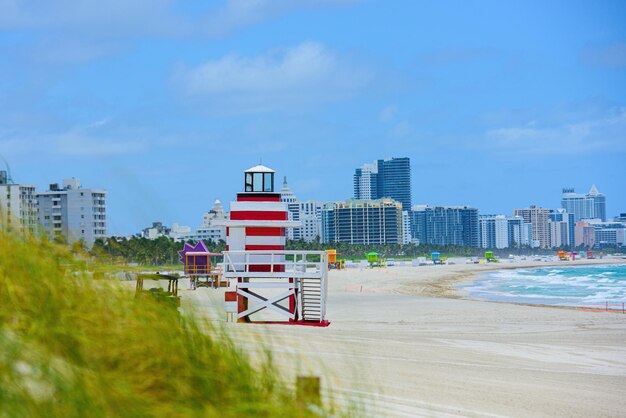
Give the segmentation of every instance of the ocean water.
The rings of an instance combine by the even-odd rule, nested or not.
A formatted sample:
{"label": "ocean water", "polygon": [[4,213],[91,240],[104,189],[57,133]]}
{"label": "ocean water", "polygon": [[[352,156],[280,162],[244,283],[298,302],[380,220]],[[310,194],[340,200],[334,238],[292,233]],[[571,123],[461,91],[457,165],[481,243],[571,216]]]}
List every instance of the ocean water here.
{"label": "ocean water", "polygon": [[470,297],[484,300],[562,306],[599,306],[607,303],[614,304],[613,309],[621,309],[621,303],[626,302],[626,265],[596,265],[592,266],[560,267],[502,270],[489,273],[476,280],[471,284],[458,287],[468,293]]}

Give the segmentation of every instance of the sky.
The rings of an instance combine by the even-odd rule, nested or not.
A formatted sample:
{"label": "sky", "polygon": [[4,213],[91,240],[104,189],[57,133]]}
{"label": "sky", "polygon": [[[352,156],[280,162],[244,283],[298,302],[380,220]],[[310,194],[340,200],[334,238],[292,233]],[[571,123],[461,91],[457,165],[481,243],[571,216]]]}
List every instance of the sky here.
{"label": "sky", "polygon": [[285,175],[291,188],[300,200],[341,201],[352,197],[353,171],[362,164],[386,157],[411,157],[413,204],[475,206],[483,213],[511,214],[513,209],[531,205],[558,208],[563,186],[586,193],[593,183],[606,195],[609,218],[626,211],[626,1],[517,1],[253,0],[199,1],[150,0],[74,0],[40,1],[0,0],[0,155],[9,163],[14,182],[38,185],[39,191],[68,177],[79,177],[84,187],[103,188],[108,192],[108,233],[133,234],[155,221],[198,227],[215,199],[230,203],[243,188],[243,171],[260,162],[276,170],[278,190]]}

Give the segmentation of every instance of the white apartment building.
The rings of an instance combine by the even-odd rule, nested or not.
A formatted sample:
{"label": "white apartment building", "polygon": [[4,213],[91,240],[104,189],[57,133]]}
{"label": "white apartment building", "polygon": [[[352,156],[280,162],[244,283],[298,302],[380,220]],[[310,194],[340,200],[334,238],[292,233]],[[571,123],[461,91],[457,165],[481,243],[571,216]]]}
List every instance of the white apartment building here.
{"label": "white apartment building", "polygon": [[408,211],[403,211],[402,214],[402,227],[403,235],[402,244],[408,244],[412,242],[412,237],[411,222],[410,215]]}
{"label": "white apartment building", "polygon": [[321,216],[323,205],[321,202],[311,200],[302,202],[298,200],[296,196],[288,186],[286,177],[284,177],[283,186],[281,190],[281,201],[287,203],[288,215],[288,220],[291,221],[301,222],[302,227],[288,228],[286,232],[287,239],[292,240],[303,240],[306,242],[312,242],[321,237]]}
{"label": "white apartment building", "polygon": [[187,226],[183,226],[176,223],[173,223],[169,233],[169,237],[177,241],[181,240],[184,236],[191,234],[191,227]]}
{"label": "white apartment building", "polygon": [[509,223],[507,219],[504,215],[480,215],[478,221],[479,219],[480,242],[482,248],[501,249],[509,247]]}
{"label": "white apartment building", "polygon": [[298,202],[299,219],[303,226],[299,228],[293,228],[296,239],[301,239],[307,242],[312,242],[321,239],[321,215],[323,206],[322,202],[309,200],[305,202]]}
{"label": "white apartment building", "polygon": [[226,240],[226,232],[225,221],[229,218],[228,214],[224,211],[221,201],[216,199],[211,210],[205,213],[203,217],[203,226],[197,229],[192,239],[199,240],[210,240],[214,242],[217,242],[221,240]]}
{"label": "white apartment building", "polygon": [[550,248],[548,217],[551,210],[547,208],[542,208],[532,205],[527,208],[514,210],[514,215],[522,217],[524,222],[532,224],[532,232],[531,247],[534,247],[537,242],[540,248]]}
{"label": "white apartment building", "polygon": [[88,247],[92,246],[96,239],[106,237],[107,224],[106,209],[106,191],[99,189],[90,189],[82,188],[78,178],[63,179],[61,188],[58,184],[51,184],[49,190],[37,194],[39,213],[39,222],[45,231],[51,236],[63,236],[70,242],[82,240]]}
{"label": "white apartment building", "polygon": [[533,239],[533,228],[531,223],[524,222],[521,226],[521,245],[527,245],[533,248],[539,248],[540,244],[539,240]]}
{"label": "white apartment building", "polygon": [[0,228],[6,226],[18,231],[22,233],[27,232],[34,232],[37,228],[38,221],[37,212],[37,204],[35,190],[35,186],[27,184],[8,184],[6,172],[2,171],[0,174]]}
{"label": "white apartment building", "polygon": [[357,169],[354,178],[354,199],[371,200],[377,198],[378,192],[377,193],[378,188],[377,181],[378,167],[376,162],[371,164],[364,164],[361,168]]}

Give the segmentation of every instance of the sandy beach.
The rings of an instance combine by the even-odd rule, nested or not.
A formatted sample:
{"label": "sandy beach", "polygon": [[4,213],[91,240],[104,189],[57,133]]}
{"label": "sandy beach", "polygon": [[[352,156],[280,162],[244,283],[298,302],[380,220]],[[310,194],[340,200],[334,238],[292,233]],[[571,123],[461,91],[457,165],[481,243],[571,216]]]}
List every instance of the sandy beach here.
{"label": "sandy beach", "polygon": [[[348,399],[358,399],[359,416],[512,416],[518,417],[579,416],[624,416],[626,409],[626,315],[463,299],[454,286],[487,271],[495,269],[558,265],[606,264],[626,261],[605,259],[555,263],[535,262],[407,267],[393,267],[381,269],[352,269],[329,272],[328,316],[332,323],[328,328],[253,325],[228,323],[227,327],[242,346],[256,353],[269,346],[276,362],[290,382],[297,375],[320,375],[325,388],[343,403]],[[185,305],[208,314],[212,303],[220,305],[223,291],[201,289],[181,292]]]}

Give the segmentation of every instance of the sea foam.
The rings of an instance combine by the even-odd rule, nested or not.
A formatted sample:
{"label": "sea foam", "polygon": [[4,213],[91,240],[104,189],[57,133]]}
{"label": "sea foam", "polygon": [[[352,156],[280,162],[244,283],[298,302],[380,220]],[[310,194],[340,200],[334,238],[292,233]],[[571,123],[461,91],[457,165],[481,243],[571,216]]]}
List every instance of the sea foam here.
{"label": "sea foam", "polygon": [[626,302],[626,265],[592,265],[594,266],[556,267],[530,269],[528,268],[509,270],[502,270],[489,273],[477,279],[471,284],[459,287],[473,298],[495,301],[553,305],[560,306],[588,306],[609,303],[613,304]]}

